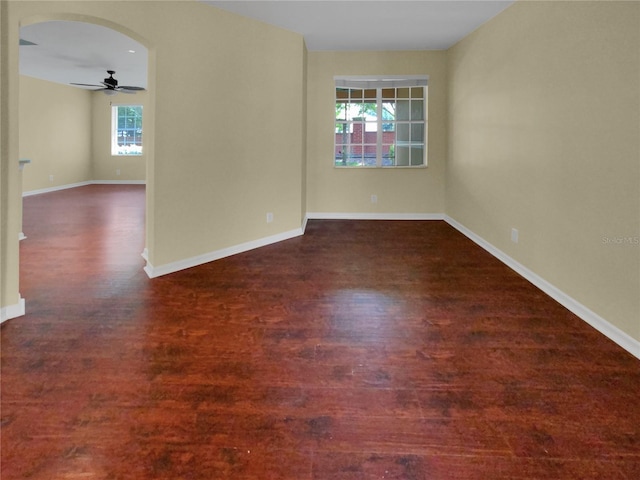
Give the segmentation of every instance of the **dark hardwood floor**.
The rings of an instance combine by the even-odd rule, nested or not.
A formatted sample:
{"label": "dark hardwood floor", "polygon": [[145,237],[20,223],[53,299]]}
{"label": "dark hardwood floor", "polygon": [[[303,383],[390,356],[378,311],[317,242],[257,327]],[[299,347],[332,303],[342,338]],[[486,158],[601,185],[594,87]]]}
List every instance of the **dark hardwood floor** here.
{"label": "dark hardwood floor", "polygon": [[95,185],[24,198],[24,231],[28,238],[21,243],[21,293],[27,300],[27,315],[2,324],[1,479],[237,479],[242,480],[425,479],[640,479],[640,362],[579,319],[442,221],[310,221],[304,236],[152,280],[143,273],[144,187]]}

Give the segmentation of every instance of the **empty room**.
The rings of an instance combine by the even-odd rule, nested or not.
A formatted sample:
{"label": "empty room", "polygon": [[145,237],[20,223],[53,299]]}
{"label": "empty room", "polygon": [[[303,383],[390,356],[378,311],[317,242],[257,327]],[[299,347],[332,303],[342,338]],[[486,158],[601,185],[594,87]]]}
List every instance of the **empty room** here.
{"label": "empty room", "polygon": [[0,0],[0,135],[1,478],[6,479],[588,479],[637,479],[640,470],[640,1],[97,1],[85,2]]}

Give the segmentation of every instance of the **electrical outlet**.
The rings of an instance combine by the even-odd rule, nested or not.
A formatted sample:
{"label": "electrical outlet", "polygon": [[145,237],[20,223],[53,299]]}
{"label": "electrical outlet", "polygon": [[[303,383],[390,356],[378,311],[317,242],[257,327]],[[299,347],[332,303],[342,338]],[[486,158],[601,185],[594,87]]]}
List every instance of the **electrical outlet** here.
{"label": "electrical outlet", "polygon": [[116,175],[119,176],[121,172],[120,169],[116,169]]}
{"label": "electrical outlet", "polygon": [[511,230],[511,241],[514,243],[518,243],[519,237],[519,233],[517,229],[513,228]]}
{"label": "electrical outlet", "polygon": [[267,223],[272,223],[274,218],[273,214],[272,212],[268,212],[266,215],[266,219]]}
{"label": "electrical outlet", "polygon": [[377,195],[373,194],[371,196],[371,203],[373,204],[377,204],[378,200],[378,199]]}
{"label": "electrical outlet", "polygon": [[49,181],[52,182],[54,181],[54,176],[52,175],[49,176]]}

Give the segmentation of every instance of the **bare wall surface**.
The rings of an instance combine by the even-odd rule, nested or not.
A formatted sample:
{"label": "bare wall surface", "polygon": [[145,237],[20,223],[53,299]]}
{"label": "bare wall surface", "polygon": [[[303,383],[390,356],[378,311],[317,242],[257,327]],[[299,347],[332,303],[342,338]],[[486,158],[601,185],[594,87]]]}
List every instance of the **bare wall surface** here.
{"label": "bare wall surface", "polygon": [[[449,116],[449,161],[447,167],[447,214],[531,270],[632,337],[640,340],[640,100],[640,4],[636,2],[519,2],[449,50],[450,111]],[[518,244],[510,240],[512,227],[520,231]]]}
{"label": "bare wall surface", "polygon": [[[145,135],[151,135],[147,168],[147,244],[150,261],[156,266],[300,228],[301,183],[303,154],[303,78],[304,42],[300,35],[238,16],[197,2],[186,1],[156,2],[127,2],[127,9],[120,8],[121,2],[53,2],[9,2],[8,19],[17,42],[17,29],[21,23],[59,19],[97,22],[135,36],[150,50],[149,109],[145,111]],[[10,67],[9,77],[18,79],[17,66]],[[266,223],[267,212],[273,213],[273,222]],[[17,197],[12,199],[16,211]],[[8,256],[17,258],[17,251]]]}
{"label": "bare wall surface", "polygon": [[32,161],[23,169],[23,191],[31,191],[88,181],[92,179],[91,168],[91,137],[92,133],[91,108],[91,92],[21,75],[19,108],[20,112],[19,147],[20,158],[27,158]]}
{"label": "bare wall surface", "polygon": [[[92,93],[92,133],[92,179],[104,181],[146,181],[146,163],[147,159],[146,124],[149,119],[148,111],[149,93],[145,91],[130,95],[107,96],[99,92]],[[143,155],[120,156],[111,155],[111,133],[112,107],[118,105],[141,105],[143,109]]]}
{"label": "bare wall surface", "polygon": [[22,198],[22,188],[18,163],[18,86],[18,43],[13,44],[9,40],[18,36],[17,25],[10,20],[10,10],[7,2],[1,0],[0,5],[0,172],[0,310],[1,314],[0,319],[4,319],[9,311],[19,314],[20,297],[18,287],[19,265],[19,250],[18,239],[21,228]]}
{"label": "bare wall surface", "polygon": [[[154,265],[160,265],[272,235],[300,228],[303,106],[303,41],[302,36],[200,4],[170,4],[162,8],[171,22],[165,26],[168,32],[157,36],[156,190],[156,247]],[[273,222],[266,223],[266,213],[273,213]]]}
{"label": "bare wall surface", "polygon": [[[446,149],[446,52],[413,52],[308,52],[307,125],[307,211],[312,212],[353,213],[444,213],[444,180]],[[417,75],[429,75],[428,100],[428,168],[388,169],[334,168],[335,90],[334,75]],[[372,194],[377,195],[378,203],[372,204],[370,200]]]}

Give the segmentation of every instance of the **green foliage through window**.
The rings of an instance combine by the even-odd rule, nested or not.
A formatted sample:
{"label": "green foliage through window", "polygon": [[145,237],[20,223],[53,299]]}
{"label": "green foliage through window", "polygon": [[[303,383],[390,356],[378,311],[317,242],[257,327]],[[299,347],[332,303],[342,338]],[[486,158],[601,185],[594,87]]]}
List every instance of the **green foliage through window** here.
{"label": "green foliage through window", "polygon": [[336,81],[335,98],[335,136],[334,167],[411,167],[426,165],[427,86],[425,78],[424,83],[416,83],[406,86],[396,81],[393,87],[385,84],[386,80],[373,81],[369,80],[355,80],[355,86],[351,87],[348,80]]}
{"label": "green foliage through window", "polygon": [[112,107],[112,155],[142,155],[142,111],[143,107],[140,105],[120,105]]}

